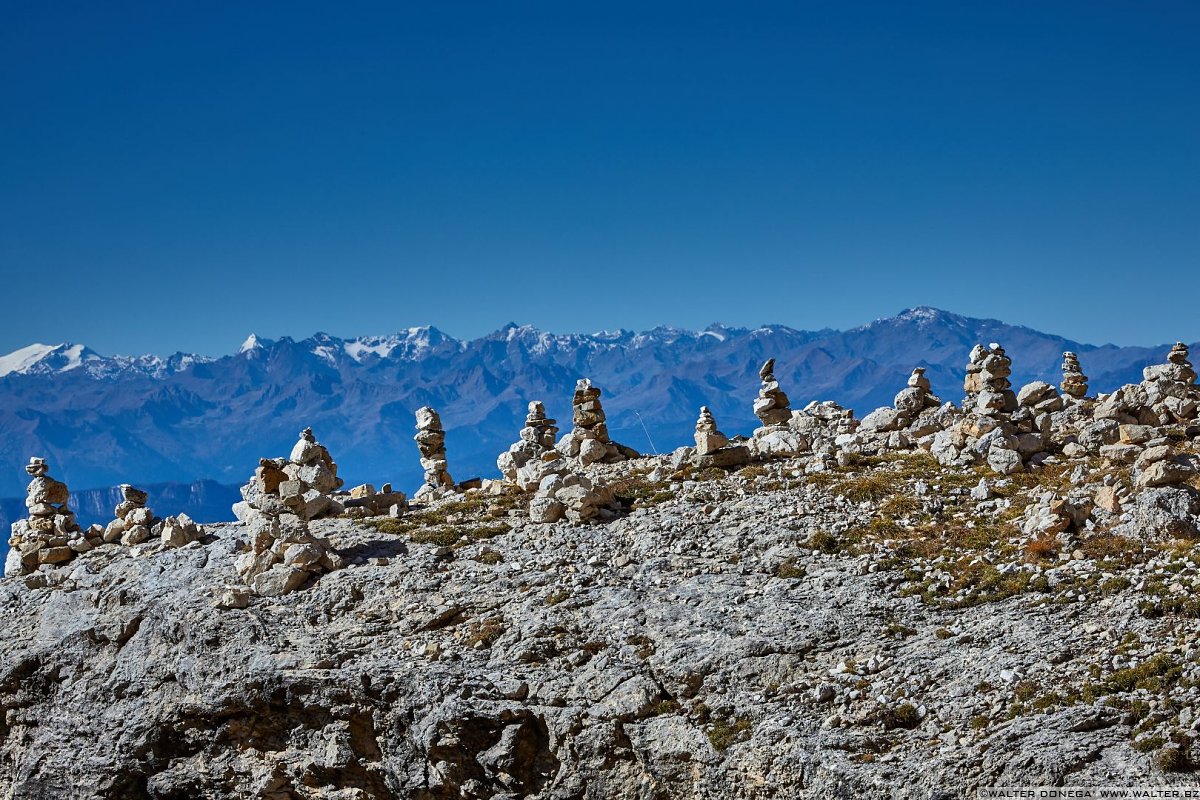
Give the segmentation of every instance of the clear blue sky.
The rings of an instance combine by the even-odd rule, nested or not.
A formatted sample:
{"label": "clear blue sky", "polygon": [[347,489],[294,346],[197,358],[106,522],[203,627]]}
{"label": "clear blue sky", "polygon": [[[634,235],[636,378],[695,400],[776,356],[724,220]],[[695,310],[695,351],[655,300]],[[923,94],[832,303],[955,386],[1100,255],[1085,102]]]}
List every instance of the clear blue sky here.
{"label": "clear blue sky", "polygon": [[104,353],[229,352],[252,330],[263,336],[383,333],[427,323],[459,336],[479,336],[511,320],[561,332],[710,323],[849,327],[920,303],[1029,325],[1090,342],[1147,343],[1200,338],[1195,298],[1200,265],[1200,5],[1193,1],[652,3],[303,3],[230,2],[64,3],[4,0],[0,38],[0,353],[34,342],[83,341]]}

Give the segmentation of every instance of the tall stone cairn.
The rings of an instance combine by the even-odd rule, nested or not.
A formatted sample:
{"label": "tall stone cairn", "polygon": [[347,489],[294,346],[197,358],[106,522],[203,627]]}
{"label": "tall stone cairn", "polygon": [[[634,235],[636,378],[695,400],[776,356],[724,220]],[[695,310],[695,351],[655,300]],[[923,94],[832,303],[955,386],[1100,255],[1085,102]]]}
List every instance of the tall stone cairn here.
{"label": "tall stone cairn", "polygon": [[1088,390],[1088,377],[1083,373],[1076,353],[1069,351],[1063,353],[1061,390],[1066,395],[1078,399],[1086,397]]}
{"label": "tall stone cairn", "polygon": [[637,452],[611,441],[607,427],[606,416],[600,400],[602,391],[587,378],[577,381],[573,397],[573,429],[559,441],[556,450],[570,458],[578,458],[581,464],[586,465],[602,461],[609,463],[637,457]]}
{"label": "tall stone cairn", "polygon": [[782,390],[774,374],[775,358],[770,358],[760,368],[759,375],[761,382],[759,393],[754,403],[754,413],[764,426],[781,425],[786,424],[791,418],[790,402],[788,397]]}
{"label": "tall stone cairn", "polygon": [[605,414],[600,399],[602,392],[600,388],[593,385],[589,378],[577,381],[573,399],[573,423],[574,429],[590,433],[590,438],[606,444],[609,440]]}
{"label": "tall stone cairn", "polygon": [[445,444],[445,435],[439,415],[433,408],[427,406],[416,410],[416,422],[417,432],[414,437],[421,456],[420,461],[424,474],[424,483],[414,497],[422,501],[437,500],[455,491],[455,484],[449,472]]}
{"label": "tall stone cairn", "polygon": [[1018,407],[1016,395],[1011,388],[1011,360],[999,344],[993,342],[986,348],[978,344],[971,352],[964,382],[965,398],[962,410],[988,416],[1001,416],[1012,413]]}
{"label": "tall stone cairn", "polygon": [[728,438],[718,430],[714,417],[707,406],[701,406],[694,434],[697,455],[707,455],[730,445]]}

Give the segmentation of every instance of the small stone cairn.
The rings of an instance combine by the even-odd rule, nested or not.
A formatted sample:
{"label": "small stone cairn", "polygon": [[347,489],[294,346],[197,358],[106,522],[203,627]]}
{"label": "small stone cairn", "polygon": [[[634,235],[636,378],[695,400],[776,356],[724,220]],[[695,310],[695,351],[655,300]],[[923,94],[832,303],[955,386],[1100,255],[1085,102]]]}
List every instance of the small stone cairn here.
{"label": "small stone cairn", "polygon": [[449,472],[445,444],[445,435],[439,415],[433,408],[425,406],[417,410],[416,417],[417,433],[414,437],[421,456],[420,461],[424,474],[424,482],[413,498],[421,502],[429,502],[438,500],[457,492],[455,484]]}
{"label": "small stone cairn", "polygon": [[573,429],[558,442],[557,450],[565,456],[578,459],[583,466],[598,462],[615,463],[639,456],[636,451],[612,441],[609,436],[605,414],[600,399],[602,393],[600,388],[593,385],[590,379],[584,378],[577,382],[573,398]]}
{"label": "small stone cairn", "polygon": [[249,529],[250,550],[238,557],[235,568],[255,593],[264,596],[277,596],[301,588],[314,576],[344,566],[344,559],[332,551],[328,542],[309,533],[308,520],[341,514],[344,505],[330,495],[344,484],[337,476],[337,466],[324,446],[317,442],[310,428],[306,428],[300,435],[288,458],[262,459],[254,476],[241,490],[244,501],[233,506],[234,515]]}
{"label": "small stone cairn", "polygon": [[378,492],[372,484],[361,484],[350,489],[349,498],[341,501],[347,515],[354,518],[386,515],[399,518],[408,508],[407,496],[402,492],[395,491],[390,483],[384,483]]}
{"label": "small stone cairn", "polygon": [[784,393],[774,375],[775,358],[770,358],[759,369],[760,389],[753,405],[753,412],[762,424],[752,435],[747,445],[751,455],[761,458],[793,457],[809,451],[813,437],[812,432],[804,432],[800,426],[810,426],[814,419],[803,414],[791,412],[789,397]]}
{"label": "small stone cairn", "polygon": [[[938,409],[941,405],[940,399],[932,394],[930,381],[925,375],[925,368],[917,367],[911,373],[904,388],[894,398],[893,407],[884,407],[877,409],[863,418],[862,425],[864,432],[887,433],[899,431],[912,425],[923,412],[930,409]],[[893,445],[898,449],[910,445],[908,437],[894,437]],[[923,436],[926,431],[919,431]]]}
{"label": "small stone cairn", "polygon": [[1191,422],[1197,417],[1198,397],[1195,388],[1197,374],[1189,360],[1189,351],[1186,344],[1178,341],[1170,350],[1165,364],[1147,366],[1143,372],[1143,386],[1147,393],[1146,401],[1153,408],[1162,424]]}
{"label": "small stone cairn", "polygon": [[764,426],[785,425],[791,419],[791,413],[788,396],[784,393],[774,375],[775,358],[770,358],[761,367],[759,373],[761,383],[758,396],[754,403],[754,413]]}
{"label": "small stone cairn", "polygon": [[749,449],[743,445],[733,445],[730,441],[717,427],[714,417],[707,406],[701,406],[694,435],[696,445],[693,463],[698,467],[717,466],[734,466],[747,463],[750,457]]}
{"label": "small stone cairn", "polygon": [[155,518],[151,509],[147,507],[148,497],[147,493],[128,484],[123,484],[119,487],[122,494],[122,500],[114,509],[114,520],[108,523],[103,533],[103,541],[108,543],[119,542],[126,546],[134,546],[148,541],[156,524]]}
{"label": "small stone cairn", "polygon": [[25,504],[30,517],[14,522],[11,527],[10,548],[5,565],[5,575],[31,574],[44,565],[57,565],[70,561],[79,553],[88,551],[102,543],[101,528],[94,526],[85,531],[80,528],[68,505],[70,494],[65,484],[50,477],[46,460],[35,456],[24,469],[33,478],[28,487]]}
{"label": "small stone cairn", "polygon": [[925,376],[926,368],[918,367],[913,369],[907,381],[906,388],[902,390],[895,396],[893,405],[895,409],[903,413],[914,416],[927,409],[941,407],[941,400],[932,393],[930,380]]}
{"label": "small stone cairn", "polygon": [[337,475],[337,466],[324,446],[317,442],[311,428],[306,428],[301,433],[288,458],[261,459],[253,477],[240,489],[244,503],[235,504],[233,511],[238,519],[244,522],[256,512],[269,517],[282,517],[286,523],[304,522],[322,517],[339,515],[345,508],[331,496],[345,484]]}
{"label": "small stone cairn", "polygon": [[1076,353],[1067,351],[1063,353],[1062,374],[1062,380],[1060,384],[1060,388],[1063,394],[1074,399],[1082,399],[1086,397],[1088,392],[1088,378],[1083,372]]}
{"label": "small stone cairn", "polygon": [[694,434],[697,455],[707,455],[730,445],[728,438],[718,430],[714,417],[707,406],[701,406]]}
{"label": "small stone cairn", "polygon": [[535,489],[529,504],[529,519],[536,523],[552,523],[564,518],[574,522],[585,522],[598,517],[610,517],[614,514],[615,498],[610,488],[600,479],[593,479],[574,470],[570,461],[556,451],[549,451],[541,460],[528,463],[518,471],[518,484],[525,489]]}
{"label": "small stone cairn", "polygon": [[519,440],[510,446],[508,451],[500,455],[497,460],[497,466],[506,479],[515,481],[519,469],[531,460],[536,460],[555,448],[555,438],[558,431],[555,420],[547,417],[543,402],[533,401],[528,404],[526,422],[519,434]]}

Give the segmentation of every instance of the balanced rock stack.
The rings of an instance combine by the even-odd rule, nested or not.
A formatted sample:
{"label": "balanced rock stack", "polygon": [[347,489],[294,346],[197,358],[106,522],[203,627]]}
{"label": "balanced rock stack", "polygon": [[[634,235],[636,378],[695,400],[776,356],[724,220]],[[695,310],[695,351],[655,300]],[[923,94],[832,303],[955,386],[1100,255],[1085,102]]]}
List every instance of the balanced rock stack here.
{"label": "balanced rock stack", "polygon": [[894,408],[907,414],[916,415],[929,408],[938,408],[942,405],[940,399],[932,393],[930,380],[925,376],[926,369],[921,366],[913,369],[907,381],[907,386],[894,397]]}
{"label": "balanced rock stack", "polygon": [[128,484],[121,484],[122,501],[114,508],[114,520],[109,523],[104,530],[103,541],[110,543],[119,541],[126,546],[132,546],[148,541],[156,522],[152,510],[147,507],[148,497],[147,493]]}
{"label": "balanced rock stack", "polygon": [[1011,372],[1011,360],[999,344],[993,342],[986,348],[978,344],[971,352],[964,382],[965,397],[962,411],[990,416],[1000,416],[1014,412],[1018,404],[1009,379]]}
{"label": "balanced rock stack", "polygon": [[784,393],[774,375],[775,358],[770,358],[759,369],[760,389],[753,406],[753,412],[763,424],[753,434],[747,445],[751,454],[760,458],[794,457],[809,451],[812,439],[797,427],[801,423],[800,414],[793,414],[788,396]]}
{"label": "balanced rock stack", "polygon": [[414,437],[421,456],[420,461],[424,474],[424,483],[414,496],[416,500],[423,502],[435,501],[455,492],[455,484],[449,472],[445,444],[445,432],[438,414],[432,407],[422,407],[416,411],[416,421],[417,433]]}
{"label": "balanced rock stack", "polygon": [[1147,394],[1146,401],[1158,416],[1161,425],[1175,422],[1188,422],[1197,418],[1198,398],[1195,388],[1197,374],[1189,360],[1189,351],[1186,344],[1177,341],[1167,356],[1167,363],[1145,367],[1143,386]]}
{"label": "balanced rock stack", "polygon": [[250,531],[250,549],[238,557],[235,563],[236,571],[257,595],[264,596],[279,596],[302,588],[316,576],[345,566],[345,560],[330,548],[329,541],[309,534],[306,524],[282,522],[280,517],[260,516],[246,524]]}
{"label": "balanced rock stack", "polygon": [[[930,380],[925,376],[925,367],[913,368],[905,387],[894,398],[893,407],[882,407],[864,417],[861,424],[864,435],[872,433],[894,433],[910,427],[927,410],[938,410],[941,406],[941,400],[932,393]],[[914,437],[897,435],[888,437],[886,447],[891,450],[911,446],[912,440],[933,433],[929,421],[924,419],[918,430],[913,431]]]}
{"label": "balanced rock stack", "polygon": [[695,455],[692,462],[701,467],[712,466],[734,466],[747,463],[750,457],[749,449],[743,445],[732,445],[728,438],[718,429],[714,417],[707,406],[701,406],[694,433],[695,445]]}
{"label": "balanced rock stack", "polygon": [[515,480],[519,469],[531,460],[538,458],[555,447],[555,438],[558,431],[555,420],[547,417],[543,403],[539,401],[533,401],[528,404],[525,425],[519,433],[519,440],[497,458],[497,465],[502,474],[509,480]]}
{"label": "balanced rock stack", "polygon": [[698,420],[697,420],[694,437],[696,444],[696,452],[700,455],[706,455],[730,445],[728,438],[718,430],[713,415],[707,406],[701,406]]}
{"label": "balanced rock stack", "polygon": [[1083,373],[1076,353],[1068,351],[1063,353],[1062,374],[1062,380],[1060,384],[1060,389],[1064,395],[1077,399],[1085,398],[1088,391],[1088,377]]}
{"label": "balanced rock stack", "polygon": [[562,437],[557,446],[558,451],[571,458],[577,458],[585,466],[596,462],[614,463],[639,456],[636,452],[629,448],[611,441],[608,432],[605,413],[600,402],[601,389],[593,385],[589,379],[584,378],[577,382],[573,398],[573,429]]}
{"label": "balanced rock stack", "polygon": [[337,475],[337,466],[326,448],[317,442],[311,428],[306,428],[301,433],[288,458],[261,459],[255,474],[246,485],[241,487],[242,502],[234,505],[233,512],[241,522],[248,522],[262,514],[268,517],[281,517],[287,522],[306,522],[312,519],[340,514],[345,508],[331,495],[345,483]]}
{"label": "balanced rock stack", "polygon": [[48,476],[48,466],[43,458],[33,457],[25,469],[32,479],[27,489],[26,505],[30,517],[14,522],[11,527],[10,548],[5,565],[5,575],[28,574],[37,570],[40,566],[61,564],[71,560],[78,553],[87,551],[102,543],[101,529],[94,525],[86,531],[81,530],[68,506],[69,492],[67,485]]}
{"label": "balanced rock stack", "polygon": [[754,403],[754,413],[764,426],[782,425],[787,423],[791,417],[791,413],[788,396],[783,392],[774,374],[775,358],[770,358],[764,363],[759,372],[761,383],[758,396]]}

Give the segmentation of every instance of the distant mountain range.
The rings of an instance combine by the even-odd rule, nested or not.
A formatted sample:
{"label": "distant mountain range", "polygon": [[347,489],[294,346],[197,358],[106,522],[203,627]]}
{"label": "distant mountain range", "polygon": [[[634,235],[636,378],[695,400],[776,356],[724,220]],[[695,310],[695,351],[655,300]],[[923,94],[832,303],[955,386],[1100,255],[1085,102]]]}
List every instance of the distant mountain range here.
{"label": "distant mountain range", "polygon": [[[334,456],[347,483],[390,481],[411,492],[420,482],[412,412],[423,404],[437,407],[446,426],[451,470],[456,478],[495,474],[495,457],[516,439],[529,400],[544,400],[548,412],[568,428],[575,379],[587,376],[602,388],[612,436],[640,451],[666,451],[690,442],[699,405],[709,405],[726,434],[747,433],[756,426],[750,407],[758,386],[757,369],[768,356],[777,358],[776,373],[797,408],[814,399],[833,399],[863,414],[890,402],[914,366],[924,366],[941,399],[960,401],[963,368],[975,343],[1002,342],[1014,360],[1014,384],[1040,379],[1057,383],[1062,350],[1078,351],[1094,392],[1139,380],[1143,365],[1163,361],[1169,345],[1146,347],[1091,346],[1023,327],[920,307],[847,331],[808,331],[777,325],[748,329],[713,325],[700,332],[663,327],[640,333],[626,331],[557,335],[513,324],[474,341],[457,340],[431,327],[412,328],[394,335],[345,339],[319,333],[305,340],[248,338],[236,354],[213,358],[196,355],[105,357],[80,344],[31,345],[0,359],[0,497],[22,497],[27,478],[21,467],[32,454],[49,458],[53,474],[76,489],[211,480],[224,485],[240,485],[252,472],[261,456],[286,455],[301,428],[311,426]],[[187,510],[158,505],[160,515]]]}

